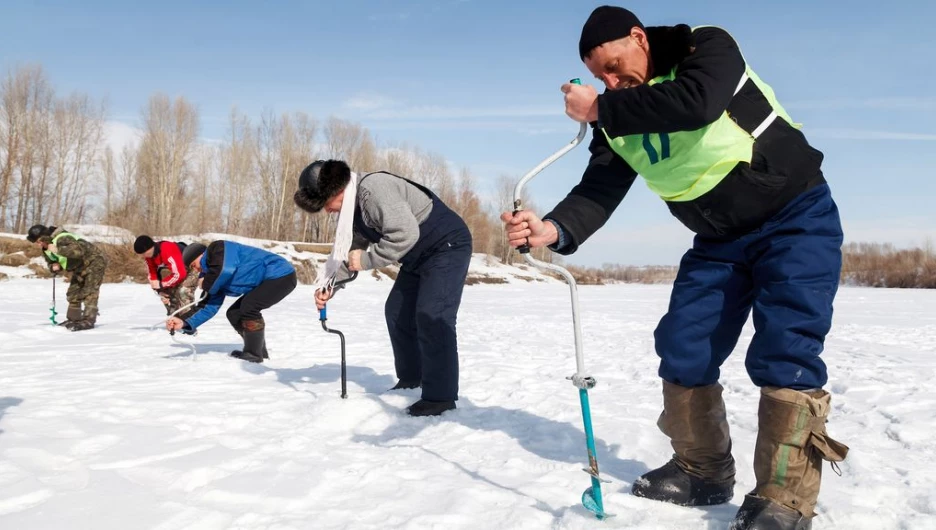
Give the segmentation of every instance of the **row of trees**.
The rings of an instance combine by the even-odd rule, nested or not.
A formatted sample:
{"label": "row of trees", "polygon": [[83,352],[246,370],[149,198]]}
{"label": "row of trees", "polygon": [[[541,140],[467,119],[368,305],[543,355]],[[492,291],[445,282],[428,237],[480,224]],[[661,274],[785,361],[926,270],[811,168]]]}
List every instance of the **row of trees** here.
{"label": "row of trees", "polygon": [[303,112],[277,114],[267,111],[256,121],[232,108],[225,137],[218,143],[200,140],[200,119],[197,107],[183,97],[173,99],[163,94],[153,95],[140,113],[140,135],[116,153],[105,139],[106,105],[83,94],[57,96],[41,66],[27,66],[7,73],[0,90],[0,229],[20,233],[36,222],[55,224],[99,222],[157,236],[217,232],[280,240],[327,242],[334,236],[334,217],[324,214],[309,217],[291,204],[299,173],[310,161],[320,158],[341,158],[360,173],[384,169],[417,180],[434,190],[465,219],[474,237],[475,251],[507,259],[510,253],[498,217],[500,209],[511,203],[515,177],[500,176],[490,201],[483,201],[476,176],[466,168],[455,172],[441,155],[406,146],[378,146],[366,127],[333,117],[321,122]]}
{"label": "row of trees", "polygon": [[88,217],[90,203],[86,198],[92,187],[88,177],[99,164],[103,139],[104,104],[93,102],[87,95],[75,94],[65,97],[57,96],[40,67],[26,67],[8,75],[0,85],[0,224],[4,229],[21,232],[38,219],[78,220]]}
{"label": "row of trees", "polygon": [[[929,242],[922,248],[910,248],[900,249],[891,244],[853,242],[845,244],[842,248],[843,259],[840,284],[874,287],[905,288],[936,288],[936,252]],[[637,267],[614,264],[605,264],[601,268],[589,267],[568,267],[580,283],[585,284],[603,283],[609,281],[617,281],[629,283],[671,283],[677,277],[678,267],[658,266]]]}
{"label": "row of trees", "polygon": [[876,287],[907,288],[936,288],[936,253],[929,243],[924,248],[898,249],[890,244],[860,243],[848,243],[843,248],[843,259],[842,282],[848,284]]}
{"label": "row of trees", "polygon": [[[515,178],[501,175],[482,201],[477,177],[465,168],[455,172],[442,156],[408,146],[378,146],[368,130],[357,124],[332,117],[322,122],[302,112],[279,114],[268,112],[255,121],[233,109],[221,142],[201,141],[198,109],[183,97],[172,99],[162,94],[153,95],[140,113],[140,136],[115,153],[105,135],[106,105],[83,94],[57,95],[41,67],[27,66],[8,72],[0,85],[0,230],[23,234],[31,224],[103,223],[123,227],[133,232],[167,236],[213,232],[280,240],[330,242],[334,231],[334,218],[324,213],[310,217],[291,204],[301,169],[317,158],[344,158],[358,173],[384,169],[421,182],[434,190],[465,219],[473,234],[475,251],[490,254],[506,261],[512,256],[498,217],[501,208],[511,203]],[[936,288],[936,257],[931,249],[898,250],[889,245],[849,244],[844,249],[843,281],[860,285]],[[585,284],[607,280],[669,283],[676,272],[674,267],[631,267],[607,265],[601,268],[572,268]],[[536,256],[548,260],[552,254],[539,249]],[[527,197],[523,204],[535,209]]]}

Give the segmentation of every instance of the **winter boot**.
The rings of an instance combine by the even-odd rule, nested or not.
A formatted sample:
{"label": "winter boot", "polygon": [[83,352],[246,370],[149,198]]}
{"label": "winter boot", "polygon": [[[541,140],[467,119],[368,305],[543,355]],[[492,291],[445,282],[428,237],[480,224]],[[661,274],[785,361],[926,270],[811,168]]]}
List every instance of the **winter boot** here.
{"label": "winter boot", "polygon": [[734,519],[729,526],[729,530],[811,530],[812,519],[803,516],[800,512],[780,505],[765,498],[747,494],[742,504]]}
{"label": "winter boot", "polygon": [[[268,351],[266,345],[265,338],[262,347],[262,359],[269,359]],[[243,338],[244,334],[243,328],[239,325],[235,327],[236,332]],[[238,350],[234,350],[241,353],[243,353]],[[232,355],[233,357],[233,352]]]}
{"label": "winter boot", "polygon": [[66,314],[66,320],[58,324],[59,326],[63,326],[69,329],[69,326],[74,322],[83,320],[83,314],[82,309],[80,304],[76,305],[69,304]]}
{"label": "winter boot", "polygon": [[421,387],[421,381],[415,381],[399,380],[395,386],[389,390],[413,389]]}
{"label": "winter boot", "polygon": [[243,321],[243,330],[242,334],[244,341],[244,346],[243,350],[236,350],[231,353],[232,357],[255,363],[263,363],[264,329],[264,321],[260,318],[259,320]]}
{"label": "winter boot", "polygon": [[758,434],[755,447],[754,464],[756,487],[746,498],[730,527],[733,530],[806,530],[810,528],[820,488],[822,460],[836,463],[845,459],[849,448],[829,437],[825,426],[830,407],[830,395],[822,390],[806,392],[774,387],[763,387],[758,414]]}
{"label": "winter boot", "polygon": [[94,328],[94,321],[89,319],[83,319],[85,320],[73,321],[69,322],[66,326],[67,329],[71,331],[78,331],[89,330]]}
{"label": "winter boot", "polygon": [[[98,312],[96,307],[90,307],[86,305],[82,313],[81,319],[77,320],[71,320],[65,327],[71,331],[78,331],[89,330],[94,328]],[[71,306],[68,311],[71,312]]]}
{"label": "winter boot", "polygon": [[407,414],[414,417],[429,416],[437,416],[446,411],[455,409],[456,407],[455,401],[430,401],[421,399],[406,409]]}
{"label": "winter boot", "polygon": [[672,460],[660,468],[648,472],[635,481],[631,492],[637,496],[687,506],[701,506],[721,504],[732,500],[735,480],[735,469],[724,403],[722,399],[722,386],[718,384],[689,388],[663,381],[664,410],[658,421],[658,427],[670,438],[674,453]]}

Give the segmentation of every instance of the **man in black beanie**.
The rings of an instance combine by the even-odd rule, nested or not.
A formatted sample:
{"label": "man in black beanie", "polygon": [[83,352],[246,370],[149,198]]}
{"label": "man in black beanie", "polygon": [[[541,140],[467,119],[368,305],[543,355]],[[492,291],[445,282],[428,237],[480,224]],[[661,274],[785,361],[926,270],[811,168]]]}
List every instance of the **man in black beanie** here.
{"label": "man in black beanie", "polygon": [[[199,256],[201,252],[196,252],[185,259],[183,251],[187,248],[185,244],[169,241],[154,241],[149,235],[141,235],[136,238],[133,247],[135,253],[144,259],[147,266],[150,286],[159,297],[166,309],[167,314],[171,314],[192,302],[197,284],[197,275],[191,276],[191,265],[195,258]],[[190,308],[180,317],[183,318],[193,312],[194,308]],[[203,245],[195,244],[199,247],[204,251]]]}
{"label": "man in black beanie", "polygon": [[578,185],[542,220],[530,211],[502,214],[511,245],[546,246],[563,255],[571,254],[608,220],[639,174],[696,238],[681,263],[668,310],[654,334],[663,394],[663,412],[657,423],[675,450],[670,462],[634,482],[634,495],[689,506],[722,504],[732,500],[736,475],[720,378],[720,367],[734,349],[747,318],[753,314],[755,332],[744,363],[754,384],[762,389],[754,460],[756,487],[747,495],[731,527],[735,529],[809,529],[819,493],[822,461],[843,461],[849,448],[828,436],[825,425],[830,409],[830,394],[822,389],[828,378],[820,353],[831,326],[832,304],[840,280],[842,231],[837,209],[821,170],[822,153],[811,147],[768,86],[752,71],[731,35],[718,27],[645,27],[633,13],[620,7],[603,6],[594,10],[583,26],[578,52],[586,67],[607,88],[600,96],[592,86],[562,84],[567,116],[594,126],[590,160]]}

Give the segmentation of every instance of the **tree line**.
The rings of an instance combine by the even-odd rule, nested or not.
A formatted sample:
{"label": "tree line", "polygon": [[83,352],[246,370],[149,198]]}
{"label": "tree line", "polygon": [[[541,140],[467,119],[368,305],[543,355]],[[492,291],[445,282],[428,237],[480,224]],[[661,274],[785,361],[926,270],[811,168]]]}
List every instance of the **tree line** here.
{"label": "tree line", "polygon": [[[154,93],[139,112],[139,138],[115,152],[106,139],[107,105],[81,93],[58,95],[41,66],[32,65],[9,70],[0,84],[0,231],[23,233],[33,224],[102,223],[156,236],[217,232],[264,239],[324,243],[333,239],[335,216],[322,213],[310,217],[291,204],[301,169],[318,158],[343,158],[357,173],[384,170],[410,178],[431,188],[466,221],[473,236],[475,252],[488,254],[507,262],[516,257],[505,238],[498,214],[511,203],[517,176],[499,175],[493,193],[480,192],[478,177],[465,167],[455,171],[442,155],[405,145],[378,145],[371,133],[359,124],[333,117],[321,121],[302,111],[278,114],[268,111],[255,120],[233,108],[228,116],[225,137],[209,143],[200,138],[200,117],[197,107],[185,98]],[[936,257],[931,249],[897,249],[887,244],[851,243],[844,246],[842,283],[871,286],[936,288]],[[669,283],[675,277],[676,267],[632,267],[608,263],[601,267],[569,267],[582,283],[622,282]],[[533,255],[551,262],[552,252],[537,248]],[[526,208],[536,208],[527,196],[523,198]]]}
{"label": "tree line", "polygon": [[[0,85],[0,230],[22,234],[32,224],[102,223],[156,236],[216,232],[266,239],[327,243],[333,239],[335,217],[324,213],[312,216],[300,212],[292,203],[300,171],[314,159],[343,158],[358,173],[383,170],[404,176],[430,187],[466,221],[473,235],[475,252],[490,254],[507,261],[511,255],[498,215],[510,204],[517,176],[499,175],[493,196],[486,201],[477,176],[467,168],[453,169],[443,156],[406,145],[378,145],[370,131],[360,124],[334,117],[320,120],[302,111],[279,113],[267,111],[255,120],[233,108],[228,116],[225,137],[208,143],[200,137],[201,126],[198,108],[183,96],[172,98],[159,92],[151,96],[139,113],[139,138],[115,152],[106,139],[107,104],[80,93],[58,95],[42,67],[32,65],[9,70]],[[536,256],[548,260],[551,253],[540,249]],[[528,197],[523,199],[526,207],[534,207]]]}

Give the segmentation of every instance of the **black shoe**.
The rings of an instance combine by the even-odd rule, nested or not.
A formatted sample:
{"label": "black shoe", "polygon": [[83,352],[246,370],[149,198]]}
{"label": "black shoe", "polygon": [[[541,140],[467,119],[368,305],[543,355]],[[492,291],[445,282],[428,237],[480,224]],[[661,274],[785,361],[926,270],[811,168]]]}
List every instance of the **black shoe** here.
{"label": "black shoe", "polygon": [[78,321],[73,321],[66,323],[65,327],[71,331],[79,331],[92,329],[94,327],[94,323],[88,320],[82,320]]}
{"label": "black shoe", "polygon": [[421,381],[415,381],[399,380],[395,386],[389,390],[412,389],[419,388],[421,385]]}
{"label": "black shoe", "polygon": [[631,492],[636,496],[686,506],[705,506],[721,504],[729,502],[733,496],[734,478],[721,482],[708,481],[688,474],[679,467],[674,460],[670,460],[667,464],[657,469],[647,472],[634,482]]}
{"label": "black shoe", "polygon": [[426,416],[437,416],[446,411],[455,409],[456,405],[454,401],[443,401],[439,402],[435,401],[429,401],[421,399],[406,409],[406,413],[411,416],[417,417]]}
{"label": "black shoe", "polygon": [[729,526],[729,530],[810,530],[812,519],[805,517],[797,511],[786,507],[765,498],[748,494],[742,504],[734,519]]}
{"label": "black shoe", "polygon": [[235,350],[230,353],[231,357],[242,360],[254,363],[263,363],[263,358],[257,356],[251,353],[240,350]]}

